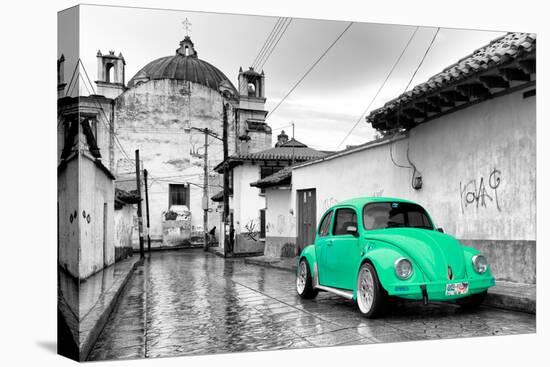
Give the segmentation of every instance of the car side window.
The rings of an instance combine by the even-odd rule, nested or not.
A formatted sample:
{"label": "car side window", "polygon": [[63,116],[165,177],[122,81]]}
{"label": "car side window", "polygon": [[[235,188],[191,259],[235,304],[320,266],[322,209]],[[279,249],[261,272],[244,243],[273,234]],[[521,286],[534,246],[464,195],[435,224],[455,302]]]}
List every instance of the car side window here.
{"label": "car side window", "polygon": [[357,227],[357,216],[355,210],[350,208],[342,208],[336,210],[336,214],[333,229],[333,235],[348,235],[347,229],[349,226],[353,226]]}
{"label": "car side window", "polygon": [[322,237],[329,235],[332,216],[333,211],[331,211],[325,215],[323,219],[319,228],[319,236]]}

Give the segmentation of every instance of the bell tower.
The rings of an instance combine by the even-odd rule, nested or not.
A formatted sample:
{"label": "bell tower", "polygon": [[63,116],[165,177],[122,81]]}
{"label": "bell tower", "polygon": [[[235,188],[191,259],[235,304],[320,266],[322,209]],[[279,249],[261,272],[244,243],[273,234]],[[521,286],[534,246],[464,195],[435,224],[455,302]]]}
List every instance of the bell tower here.
{"label": "bell tower", "polygon": [[245,71],[240,67],[238,78],[239,102],[239,107],[237,111],[239,130],[240,149],[241,153],[251,153],[261,151],[271,147],[271,129],[265,121],[267,114],[265,107],[265,75],[262,69],[261,74],[252,67]]}
{"label": "bell tower", "polygon": [[113,51],[108,51],[110,53],[103,55],[99,49],[97,55],[97,63],[98,69],[97,76],[98,80],[96,81],[97,87],[97,94],[113,99],[115,98],[126,90],[125,83],[125,60],[121,52],[117,57]]}

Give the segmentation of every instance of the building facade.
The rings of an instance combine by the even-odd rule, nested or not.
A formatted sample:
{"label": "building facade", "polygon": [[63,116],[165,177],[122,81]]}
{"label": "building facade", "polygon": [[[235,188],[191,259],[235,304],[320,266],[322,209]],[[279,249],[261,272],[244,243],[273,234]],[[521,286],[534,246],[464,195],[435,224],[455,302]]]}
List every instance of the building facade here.
{"label": "building facade", "polygon": [[[367,120],[387,137],[296,166],[292,172],[292,188],[291,209],[297,212],[297,228],[315,227],[322,213],[336,202],[359,196],[383,196],[410,199],[423,205],[432,215],[437,225],[466,245],[480,249],[489,259],[497,280],[536,283],[536,163],[535,52],[536,40],[534,35],[511,33],[478,50],[429,80],[370,114]],[[300,248],[312,242],[316,231],[297,231],[296,235]]]}
{"label": "building facade", "polygon": [[[230,173],[230,226],[233,232],[229,235],[231,243],[230,247],[233,254],[263,254],[267,247],[267,237],[270,226],[266,213],[266,189],[261,185],[261,180],[274,174],[279,174],[283,171],[288,173],[288,167],[295,163],[303,162],[321,157],[326,154],[313,149],[294,139],[289,139],[283,130],[274,147],[259,152],[234,155],[218,165],[215,170],[222,173],[224,164],[228,165]],[[223,249],[224,239],[222,235],[220,245]]]}

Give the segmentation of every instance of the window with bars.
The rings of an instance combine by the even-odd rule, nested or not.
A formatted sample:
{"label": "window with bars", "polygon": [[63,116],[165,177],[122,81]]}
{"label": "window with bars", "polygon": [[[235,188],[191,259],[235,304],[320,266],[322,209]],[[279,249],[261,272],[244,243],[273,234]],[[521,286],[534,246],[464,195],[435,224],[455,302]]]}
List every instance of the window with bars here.
{"label": "window with bars", "polygon": [[189,207],[189,187],[184,184],[169,184],[169,207],[173,205],[185,205]]}

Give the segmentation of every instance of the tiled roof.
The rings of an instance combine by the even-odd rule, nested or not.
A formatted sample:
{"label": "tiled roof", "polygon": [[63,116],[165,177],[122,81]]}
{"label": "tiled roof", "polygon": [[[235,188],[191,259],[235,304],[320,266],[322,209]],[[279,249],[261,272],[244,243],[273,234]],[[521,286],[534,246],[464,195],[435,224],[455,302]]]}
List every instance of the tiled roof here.
{"label": "tiled roof", "polygon": [[115,187],[115,199],[125,203],[130,204],[139,203],[140,199],[138,195],[137,190],[130,191],[126,191],[121,189],[117,187]]}
{"label": "tiled roof", "polygon": [[306,147],[308,146],[300,142],[293,138],[284,143],[279,146],[282,147]]}
{"label": "tiled roof", "polygon": [[[325,156],[326,153],[307,147],[291,147],[281,146],[254,153],[242,154],[231,156],[227,159],[231,167],[246,161],[290,161],[301,162],[319,158]],[[223,162],[219,164],[213,169],[220,173],[223,168]]]}
{"label": "tiled roof", "polygon": [[288,166],[273,174],[250,184],[250,186],[261,188],[266,187],[274,186],[282,184],[290,183],[291,178],[292,174],[292,167]]}
{"label": "tiled roof", "polygon": [[283,146],[271,148],[263,151],[254,153],[244,154],[235,157],[239,159],[250,160],[290,160],[294,158],[296,160],[307,160],[316,158],[326,155],[319,151],[306,147],[292,147]]}
{"label": "tiled roof", "polygon": [[[457,87],[462,94],[465,102],[469,102],[479,96],[477,99],[487,98],[496,90],[509,88],[509,82],[516,81],[529,81],[529,75],[534,73],[536,41],[536,35],[532,33],[509,33],[494,40],[487,45],[478,49],[468,56],[463,58],[456,63],[446,68],[441,72],[431,77],[428,81],[416,86],[411,90],[388,102],[382,107],[371,112],[366,119],[376,128],[383,130],[389,126],[384,120],[388,116],[405,107],[411,106],[413,103],[420,102],[424,104],[424,111],[435,112],[441,109],[441,96],[433,96],[442,91],[454,93]],[[520,60],[528,60],[528,64],[522,64]],[[450,108],[445,98],[445,108]],[[480,80],[471,80],[477,76]],[[419,117],[413,114],[413,120]],[[467,82],[471,84],[463,84]]]}
{"label": "tiled roof", "polygon": [[219,202],[223,201],[223,190],[218,191],[216,194],[211,197],[211,200],[215,202]]}

